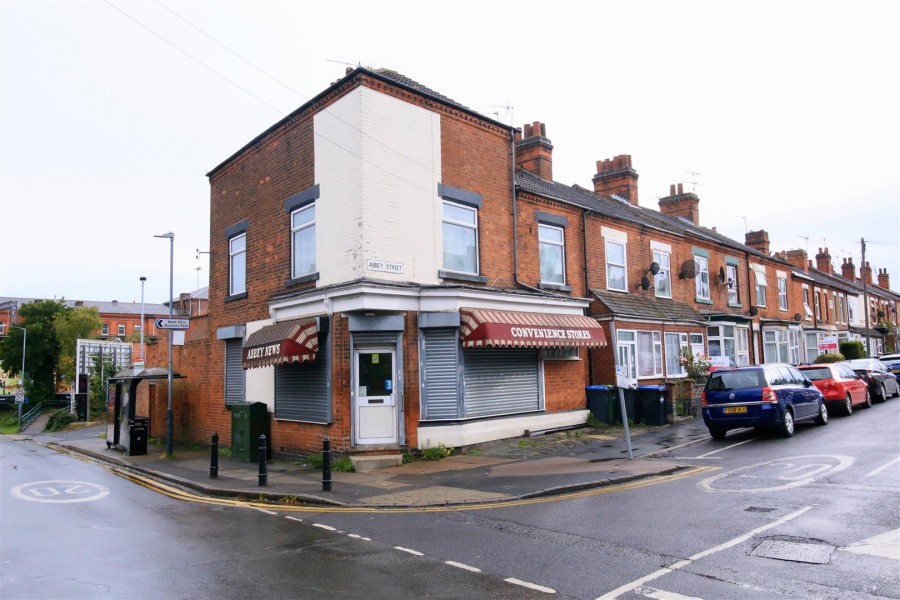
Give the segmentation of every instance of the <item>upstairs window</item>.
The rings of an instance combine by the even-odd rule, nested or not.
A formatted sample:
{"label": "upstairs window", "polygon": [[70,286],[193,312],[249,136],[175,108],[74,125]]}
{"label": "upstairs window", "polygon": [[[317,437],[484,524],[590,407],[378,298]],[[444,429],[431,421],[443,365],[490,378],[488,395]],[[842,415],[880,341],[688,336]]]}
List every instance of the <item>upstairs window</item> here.
{"label": "upstairs window", "polygon": [[109,324],[107,323],[103,323],[101,329],[101,335],[104,336],[108,336],[109,334]]}
{"label": "upstairs window", "polygon": [[478,212],[476,208],[447,201],[443,201],[443,265],[446,270],[463,273],[478,274],[479,270],[478,259]]}
{"label": "upstairs window", "polygon": [[292,274],[292,278],[297,278],[316,272],[316,224],[315,203],[310,203],[303,207],[293,211],[291,215]]}
{"label": "upstairs window", "polygon": [[539,236],[539,250],[541,282],[546,283],[563,285],[565,281],[565,249],[564,228],[543,224],[539,224],[538,228]]}
{"label": "upstairs window", "polygon": [[767,282],[764,268],[754,268],[755,281],[756,283],[755,287],[757,307],[766,307],[766,294]]}
{"label": "upstairs window", "polygon": [[229,238],[229,295],[234,295],[246,292],[246,232]]}
{"label": "upstairs window", "polygon": [[815,312],[816,320],[821,322],[822,318],[821,307],[820,296],[818,292],[814,292],[814,296]]}
{"label": "upstairs window", "polygon": [[694,255],[694,260],[697,265],[697,273],[695,277],[695,283],[696,299],[710,300],[709,264],[708,258],[703,256]]}
{"label": "upstairs window", "polygon": [[737,266],[729,264],[726,267],[727,298],[727,303],[732,306],[739,305],[739,293],[737,271]]}
{"label": "upstairs window", "polygon": [[119,324],[117,327],[117,335],[120,336],[124,336],[126,333],[126,325],[124,324]]}
{"label": "upstairs window", "polygon": [[626,264],[626,247],[625,243],[615,240],[607,239],[605,244],[606,254],[606,263],[607,289],[621,291],[627,291]]}
{"label": "upstairs window", "polygon": [[804,285],[802,289],[803,296],[804,316],[806,320],[811,320],[813,315],[812,310],[809,304],[809,288]]}
{"label": "upstairs window", "polygon": [[671,262],[670,253],[660,250],[653,250],[653,261],[659,265],[659,271],[654,277],[654,282],[655,294],[657,297],[672,298],[671,273]]}
{"label": "upstairs window", "polygon": [[788,310],[787,283],[786,278],[782,277],[778,277],[777,281],[778,295],[778,301],[779,309],[783,311]]}

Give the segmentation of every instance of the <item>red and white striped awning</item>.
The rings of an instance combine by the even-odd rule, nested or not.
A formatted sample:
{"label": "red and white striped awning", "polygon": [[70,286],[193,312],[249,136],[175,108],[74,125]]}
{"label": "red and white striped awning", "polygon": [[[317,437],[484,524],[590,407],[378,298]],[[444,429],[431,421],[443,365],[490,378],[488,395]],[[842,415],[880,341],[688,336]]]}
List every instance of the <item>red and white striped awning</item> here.
{"label": "red and white striped awning", "polygon": [[250,335],[243,349],[242,358],[242,367],[246,369],[314,360],[318,349],[318,332],[316,319],[307,319],[278,323],[264,327]]}
{"label": "red and white striped awning", "polygon": [[460,309],[462,345],[467,348],[490,347],[605,347],[607,343],[605,334],[599,323],[592,318],[580,315],[546,314],[467,308]]}

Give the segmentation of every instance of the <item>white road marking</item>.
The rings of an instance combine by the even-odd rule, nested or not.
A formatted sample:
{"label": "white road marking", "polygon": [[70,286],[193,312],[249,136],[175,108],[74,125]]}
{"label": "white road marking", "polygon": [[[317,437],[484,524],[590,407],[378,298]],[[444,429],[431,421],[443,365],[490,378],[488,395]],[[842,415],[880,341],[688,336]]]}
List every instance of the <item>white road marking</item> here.
{"label": "white road marking", "polygon": [[364,541],[372,541],[371,538],[367,537],[361,537],[360,539]]}
{"label": "white road marking", "polygon": [[424,553],[419,552],[415,550],[399,546],[395,546],[394,548],[401,551],[417,556],[424,556]]}
{"label": "white road marking", "polygon": [[776,527],[802,515],[814,507],[806,506],[775,521],[757,528],[724,543],[696,554],[685,560],[679,561],[617,588],[597,598],[597,600],[611,600],[617,598],[624,593],[632,591],[646,583],[682,568],[702,558],[732,547],[743,542],[764,531]]}
{"label": "white road marking", "polygon": [[[853,463],[853,458],[840,455],[801,455],[792,457],[785,457],[772,461],[762,462],[728,471],[700,481],[698,485],[707,491],[721,493],[752,493],[781,491],[813,483],[819,477],[825,474],[831,475],[849,468]],[[774,469],[782,469],[781,473],[773,477],[779,480],[785,480],[790,482],[780,485],[761,487],[736,487],[719,487],[717,483],[721,480],[746,478],[753,482],[757,481],[757,477],[751,472],[763,468]],[[803,464],[802,460],[817,461]],[[800,461],[797,465],[794,461]]]}
{"label": "white road marking", "polygon": [[701,598],[683,595],[676,593],[649,587],[644,587],[642,586],[634,589],[635,593],[640,594],[646,597],[653,598],[657,600],[702,600]]}
{"label": "white road marking", "polygon": [[445,561],[446,564],[462,569],[467,570],[472,572],[476,572],[480,573],[482,571],[478,568],[474,567],[464,564],[453,561]]}
{"label": "white road marking", "polygon": [[855,543],[840,549],[848,552],[860,554],[864,554],[900,560],[900,529],[896,529],[866,539],[860,542]]}
{"label": "white road marking", "polygon": [[279,513],[272,511],[260,508],[255,508],[255,510],[256,510],[263,513],[271,515],[278,515]]}
{"label": "white road marking", "polygon": [[303,519],[291,516],[287,516],[284,518],[291,520],[299,522],[303,522]]}
{"label": "white road marking", "polygon": [[864,475],[867,477],[871,477],[876,475],[882,471],[888,468],[894,464],[900,462],[900,457],[898,457]]}
{"label": "white road marking", "polygon": [[337,531],[337,529],[333,527],[326,525],[317,523],[313,523],[313,526],[316,527],[326,530],[331,531]]}
{"label": "white road marking", "polygon": [[699,456],[693,458],[706,458],[719,452],[725,451],[744,444],[751,442],[756,440],[751,438],[750,439],[735,443],[726,447],[715,450]]}
{"label": "white road marking", "polygon": [[361,537],[360,535],[356,534],[348,534],[348,537],[356,539],[360,539]]}
{"label": "white road marking", "polygon": [[508,578],[503,580],[506,582],[549,594],[555,594],[556,592],[554,589],[542,586],[514,578]]}
{"label": "white road marking", "polygon": [[68,480],[44,480],[19,485],[10,490],[11,495],[22,500],[41,503],[76,503],[101,500],[110,494],[110,490],[103,485],[87,482]]}

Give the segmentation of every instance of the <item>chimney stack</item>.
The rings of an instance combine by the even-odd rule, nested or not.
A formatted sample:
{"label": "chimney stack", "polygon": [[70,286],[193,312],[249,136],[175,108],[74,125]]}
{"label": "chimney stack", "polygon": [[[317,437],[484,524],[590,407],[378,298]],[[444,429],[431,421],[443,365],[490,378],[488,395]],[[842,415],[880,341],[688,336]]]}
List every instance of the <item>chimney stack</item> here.
{"label": "chimney stack", "polygon": [[758,231],[750,231],[745,234],[745,244],[763,254],[770,255],[769,239],[768,234],[765,230],[760,230]]}
{"label": "chimney stack", "polygon": [[546,180],[552,180],[552,153],[553,147],[550,141],[546,136],[546,125],[536,120],[533,124],[527,124],[523,126],[524,132],[524,139],[521,133],[516,132],[515,138],[516,166]]}
{"label": "chimney stack", "polygon": [[830,275],[833,271],[833,267],[831,262],[831,258],[828,247],[823,248],[819,248],[818,252],[816,255],[816,268],[820,271],[824,272]]}
{"label": "chimney stack", "polygon": [[870,266],[869,261],[866,261],[864,265],[861,265],[860,270],[860,279],[864,280],[868,286],[873,285],[872,270]]}
{"label": "chimney stack", "polygon": [[796,249],[792,250],[786,251],[783,254],[783,258],[788,262],[802,271],[808,271],[808,267],[811,265],[811,261],[808,260],[808,256],[806,251],[802,249]]}
{"label": "chimney stack", "polygon": [[615,195],[624,199],[634,206],[638,206],[638,173],[633,169],[630,155],[619,155],[611,159],[605,159],[596,163],[597,171],[593,178],[594,189],[595,193],[603,195]]}
{"label": "chimney stack", "polygon": [[844,278],[852,282],[856,280],[855,273],[855,266],[852,261],[852,258],[844,258],[841,268],[843,278]]}
{"label": "chimney stack", "polygon": [[666,197],[660,198],[658,202],[661,213],[668,216],[682,218],[699,226],[699,199],[697,195],[691,192],[684,193],[682,183],[670,185],[670,195]]}
{"label": "chimney stack", "polygon": [[878,285],[885,289],[890,289],[889,275],[886,268],[884,269],[879,269],[878,274]]}

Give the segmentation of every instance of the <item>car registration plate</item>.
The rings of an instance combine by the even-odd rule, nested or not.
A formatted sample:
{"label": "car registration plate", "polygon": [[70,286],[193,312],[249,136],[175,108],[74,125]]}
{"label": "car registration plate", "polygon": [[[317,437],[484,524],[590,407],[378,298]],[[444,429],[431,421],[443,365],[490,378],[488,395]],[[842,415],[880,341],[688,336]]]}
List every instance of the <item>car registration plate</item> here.
{"label": "car registration plate", "polygon": [[747,413],[747,406],[737,406],[735,407],[725,407],[722,411],[726,414],[730,414]]}

